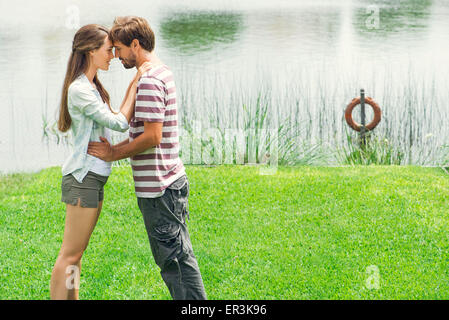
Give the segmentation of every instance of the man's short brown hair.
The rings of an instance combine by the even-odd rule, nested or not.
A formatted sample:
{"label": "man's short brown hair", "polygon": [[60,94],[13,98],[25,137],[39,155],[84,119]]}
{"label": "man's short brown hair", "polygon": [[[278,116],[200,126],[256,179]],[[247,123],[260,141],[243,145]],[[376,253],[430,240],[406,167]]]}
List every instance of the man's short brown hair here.
{"label": "man's short brown hair", "polygon": [[134,39],[138,40],[142,48],[150,52],[153,51],[155,44],[155,37],[153,32],[148,23],[144,18],[133,16],[126,16],[124,17],[116,17],[112,28],[110,31],[110,37],[113,42],[118,41],[129,47]]}

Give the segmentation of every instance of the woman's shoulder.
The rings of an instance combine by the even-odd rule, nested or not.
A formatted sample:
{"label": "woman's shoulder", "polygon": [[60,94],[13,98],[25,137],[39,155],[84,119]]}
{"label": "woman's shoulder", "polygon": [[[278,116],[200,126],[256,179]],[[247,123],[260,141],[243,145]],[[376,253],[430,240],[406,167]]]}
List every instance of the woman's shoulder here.
{"label": "woman's shoulder", "polygon": [[69,92],[72,91],[72,92],[75,91],[79,90],[88,89],[87,85],[86,84],[83,80],[82,76],[78,76],[69,86]]}
{"label": "woman's shoulder", "polygon": [[68,91],[68,95],[71,97],[80,97],[80,96],[84,97],[89,96],[93,98],[95,97],[95,95],[92,91],[92,87],[89,83],[89,82],[84,80],[82,76],[80,76],[74,80],[69,86]]}

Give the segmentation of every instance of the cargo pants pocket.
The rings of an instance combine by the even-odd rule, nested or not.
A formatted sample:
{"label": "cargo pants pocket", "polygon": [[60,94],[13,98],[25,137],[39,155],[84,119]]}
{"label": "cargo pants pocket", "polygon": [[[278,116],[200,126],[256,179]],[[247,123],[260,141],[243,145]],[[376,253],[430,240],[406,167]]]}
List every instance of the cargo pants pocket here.
{"label": "cargo pants pocket", "polygon": [[166,192],[170,193],[169,194],[170,208],[175,216],[185,225],[186,216],[189,220],[188,202],[189,190],[189,183],[187,177],[183,176],[167,188]]}

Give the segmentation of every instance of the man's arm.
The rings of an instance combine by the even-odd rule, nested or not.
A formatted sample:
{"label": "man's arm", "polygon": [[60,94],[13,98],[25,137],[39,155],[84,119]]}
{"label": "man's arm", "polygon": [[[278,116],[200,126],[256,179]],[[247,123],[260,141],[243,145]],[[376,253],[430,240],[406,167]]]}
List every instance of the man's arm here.
{"label": "man's arm", "polygon": [[164,82],[153,77],[142,77],[139,83],[139,91],[135,106],[135,119],[144,123],[144,132],[137,137],[132,142],[126,143],[120,143],[119,145],[111,147],[105,138],[101,137],[102,142],[95,142],[89,143],[88,153],[94,156],[109,162],[126,158],[139,154],[150,148],[160,144],[162,137],[162,130],[165,119],[165,108],[166,94],[167,90]]}
{"label": "man's arm", "polygon": [[113,146],[114,147],[119,147],[125,145],[129,143],[129,138],[127,138],[127,139]]}
{"label": "man's arm", "polygon": [[144,122],[144,132],[131,142],[127,144],[120,146],[116,146],[112,148],[112,161],[114,161],[134,156],[135,155],[141,153],[150,148],[159,145],[161,141],[162,137],[162,129],[163,123],[159,122]]}
{"label": "man's arm", "polygon": [[131,142],[126,140],[116,145],[112,146],[108,143],[106,139],[100,139],[104,142],[90,142],[88,148],[88,154],[92,155],[105,161],[109,162],[131,157],[137,154],[141,153],[150,148],[160,144],[162,137],[162,132],[163,122],[144,122],[144,132]]}

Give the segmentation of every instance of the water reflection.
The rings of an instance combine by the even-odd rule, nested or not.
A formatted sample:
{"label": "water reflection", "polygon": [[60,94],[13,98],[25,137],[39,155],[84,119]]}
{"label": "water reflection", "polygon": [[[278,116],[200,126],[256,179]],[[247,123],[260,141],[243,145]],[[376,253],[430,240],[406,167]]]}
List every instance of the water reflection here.
{"label": "water reflection", "polygon": [[[329,150],[346,141],[345,127],[341,112],[362,87],[380,103],[385,117],[376,131],[389,137],[389,141],[405,148],[412,163],[423,163],[423,157],[432,156],[440,145],[446,142],[449,136],[447,107],[449,76],[447,61],[449,17],[448,0],[382,0],[281,0],[254,0],[217,2],[198,0],[194,5],[175,0],[127,1],[112,0],[107,3],[78,0],[81,25],[94,22],[110,26],[116,15],[134,14],[146,17],[156,34],[158,55],[174,70],[178,88],[181,125],[199,119],[222,128],[239,127],[244,119],[243,106],[256,106],[261,92],[270,106],[267,115],[273,119],[291,119],[293,123],[300,123],[304,141],[329,143]],[[0,123],[0,167],[5,171],[60,164],[65,157],[42,146],[41,139],[44,115],[50,121],[55,119],[62,82],[75,30],[66,28],[67,6],[72,5],[70,1],[48,0],[42,3],[17,0],[12,3],[0,2],[0,70],[0,109],[3,113]],[[116,108],[134,71],[124,69],[118,61],[114,61],[109,72],[99,72]],[[379,8],[379,29],[367,29],[368,9],[373,5]],[[434,128],[438,128],[439,134],[421,142]],[[34,157],[30,161],[30,149]]]}
{"label": "water reflection", "polygon": [[203,51],[215,49],[220,45],[224,45],[232,43],[237,40],[244,26],[242,15],[238,13],[224,12],[179,12],[163,18],[160,24],[160,34],[165,47],[178,53],[190,55]]}
{"label": "water reflection", "polygon": [[310,50],[317,50],[317,45],[321,52],[326,52],[335,48],[335,44],[338,39],[341,26],[341,10],[337,7],[330,7],[323,11],[321,7],[311,6],[305,8],[285,10],[258,11],[247,14],[248,24],[248,38],[258,46],[257,50],[264,49],[270,51],[270,54],[279,55],[289,55],[289,59],[300,54],[306,54],[310,57]]}

